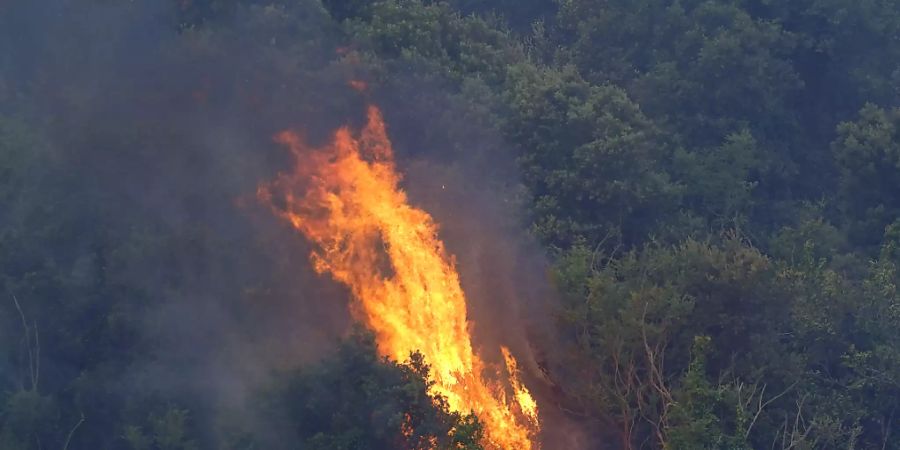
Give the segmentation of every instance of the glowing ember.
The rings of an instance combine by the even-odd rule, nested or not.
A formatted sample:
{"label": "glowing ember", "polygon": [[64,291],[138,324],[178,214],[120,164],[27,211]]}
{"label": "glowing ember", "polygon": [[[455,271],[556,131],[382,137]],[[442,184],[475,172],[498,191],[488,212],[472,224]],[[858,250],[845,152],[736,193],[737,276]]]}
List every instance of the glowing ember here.
{"label": "glowing ember", "polygon": [[412,352],[420,351],[431,366],[432,393],[444,396],[452,410],[464,413],[474,411],[485,425],[487,446],[508,449],[532,449],[532,438],[538,427],[536,403],[519,379],[516,361],[506,348],[501,348],[509,376],[508,383],[492,382],[485,378],[485,364],[473,350],[467,317],[467,304],[454,265],[437,236],[437,227],[429,213],[409,205],[406,195],[399,187],[400,176],[395,169],[391,145],[379,109],[370,106],[367,125],[357,137],[346,127],[339,129],[330,144],[318,149],[308,148],[293,132],[283,132],[277,136],[277,141],[290,148],[296,159],[295,171],[279,175],[274,181],[260,186],[258,196],[318,247],[311,256],[316,270],[348,286],[356,300],[352,313],[374,331],[380,352],[396,360],[405,361]]}

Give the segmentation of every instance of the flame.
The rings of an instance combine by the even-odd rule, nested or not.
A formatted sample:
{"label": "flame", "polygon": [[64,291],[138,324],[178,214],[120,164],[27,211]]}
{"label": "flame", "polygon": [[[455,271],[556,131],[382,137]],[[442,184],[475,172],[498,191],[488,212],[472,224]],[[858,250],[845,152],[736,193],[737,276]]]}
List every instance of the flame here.
{"label": "flame", "polygon": [[444,396],[450,409],[465,414],[473,411],[485,425],[486,447],[509,449],[533,449],[532,438],[538,429],[537,404],[519,379],[516,361],[506,348],[501,348],[513,394],[509,400],[502,382],[485,378],[486,365],[473,349],[467,317],[467,304],[454,263],[437,236],[437,225],[428,213],[409,204],[406,194],[399,188],[400,177],[393,162],[393,152],[380,111],[372,105],[369,110],[367,125],[356,137],[348,127],[338,129],[331,143],[317,149],[307,148],[298,135],[289,131],[278,134],[276,140],[289,148],[297,160],[293,172],[279,174],[277,179],[259,186],[258,197],[317,246],[311,256],[315,269],[348,286],[355,300],[351,313],[374,331],[380,353],[402,362],[416,351],[422,352],[430,366],[431,393]]}
{"label": "flame", "polygon": [[517,363],[507,347],[501,347],[501,349],[508,372],[510,376],[510,380],[515,396],[515,398],[523,414],[536,425],[538,422],[537,405],[527,388],[523,385],[519,379]]}

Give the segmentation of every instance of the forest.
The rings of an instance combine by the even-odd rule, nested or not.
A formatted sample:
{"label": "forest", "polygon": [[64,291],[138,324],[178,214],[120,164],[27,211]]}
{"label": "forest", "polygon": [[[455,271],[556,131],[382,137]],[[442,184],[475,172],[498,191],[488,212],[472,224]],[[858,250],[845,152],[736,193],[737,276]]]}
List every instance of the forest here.
{"label": "forest", "polygon": [[[360,323],[356,293],[324,273],[315,245],[273,213],[289,207],[259,202],[260,187],[295,164],[273,135],[290,128],[320,148],[343,126],[362,130],[368,105],[381,108],[408,203],[429,212],[469,302],[466,323],[487,367],[502,367],[499,345],[508,346],[518,360],[522,381],[536,398],[540,423],[531,432],[535,450],[900,449],[900,1],[883,0],[0,0],[0,450],[496,449],[491,418],[434,393],[442,372],[423,348],[403,360],[387,357],[378,330]],[[515,389],[517,369],[505,363]]]}

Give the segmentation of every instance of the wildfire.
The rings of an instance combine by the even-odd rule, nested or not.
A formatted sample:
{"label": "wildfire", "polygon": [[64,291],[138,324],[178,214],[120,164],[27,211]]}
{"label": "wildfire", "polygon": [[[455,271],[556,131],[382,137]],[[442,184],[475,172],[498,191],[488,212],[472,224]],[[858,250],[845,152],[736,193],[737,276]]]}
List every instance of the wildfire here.
{"label": "wildfire", "polygon": [[257,196],[317,246],[311,256],[316,272],[329,274],[336,280],[348,286],[356,300],[351,313],[374,331],[380,353],[399,361],[406,360],[412,352],[420,351],[431,366],[432,393],[443,396],[452,410],[464,413],[474,412],[484,424],[488,447],[508,449],[531,449],[533,433],[538,429],[537,404],[519,379],[516,361],[505,347],[501,349],[509,378],[507,384],[485,378],[486,365],[473,349],[467,317],[467,304],[454,263],[437,236],[437,225],[428,213],[409,204],[406,195],[399,187],[400,178],[393,161],[393,152],[380,111],[374,105],[369,109],[367,126],[355,136],[348,126],[337,130],[331,143],[316,149],[307,147],[297,134],[286,130],[275,139],[288,147],[297,160],[292,173],[282,173],[274,180],[260,186]]}

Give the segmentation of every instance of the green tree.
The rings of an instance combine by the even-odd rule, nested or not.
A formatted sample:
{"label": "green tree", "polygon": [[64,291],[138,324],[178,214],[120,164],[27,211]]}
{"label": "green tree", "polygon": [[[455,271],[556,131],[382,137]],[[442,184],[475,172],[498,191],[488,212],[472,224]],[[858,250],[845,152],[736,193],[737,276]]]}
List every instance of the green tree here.
{"label": "green tree", "polygon": [[666,172],[660,167],[663,151],[654,126],[622,90],[611,86],[593,86],[584,81],[572,67],[560,71],[523,64],[512,68],[509,75],[506,100],[510,113],[505,125],[506,135],[522,149],[519,161],[525,183],[533,196],[533,215],[537,234],[550,244],[564,247],[583,239],[595,243],[607,238],[611,248],[618,243],[633,245],[645,238],[678,197],[678,188],[671,183]]}
{"label": "green tree", "polygon": [[148,421],[149,434],[145,434],[141,427],[132,425],[126,426],[123,436],[130,450],[196,450],[198,447],[196,442],[189,438],[190,431],[189,422],[189,414],[187,410],[175,408],[170,408],[162,414],[150,414]]}
{"label": "green tree", "polygon": [[548,19],[556,12],[557,2],[553,0],[451,0],[449,3],[464,14],[501,14],[513,29],[528,32],[536,21]]}
{"label": "green tree", "polygon": [[[268,395],[267,409],[284,427],[290,439],[305,448],[318,449],[385,449],[404,448],[479,449],[482,436],[481,426],[474,416],[448,412],[443,399],[428,393],[428,367],[420,354],[413,354],[408,362],[400,364],[378,357],[373,337],[368,333],[359,331],[341,343],[337,351],[313,368],[303,369],[285,378],[282,386]],[[282,441],[268,444],[280,449],[284,446]]]}
{"label": "green tree", "polygon": [[399,74],[412,69],[419,73],[432,74],[460,83],[467,78],[481,78],[494,87],[504,80],[507,66],[525,57],[521,47],[512,38],[509,32],[495,23],[476,16],[463,17],[445,3],[427,4],[420,0],[387,0],[374,3],[371,7],[371,17],[357,17],[348,24],[347,29],[355,39],[376,55],[379,63],[385,64]]}
{"label": "green tree", "polygon": [[681,149],[675,152],[673,159],[673,168],[674,176],[684,187],[684,205],[688,207],[693,214],[706,219],[708,227],[717,230],[739,229],[755,216],[753,208],[757,201],[754,192],[759,184],[759,174],[763,171],[764,165],[757,142],[747,129],[727,136],[725,142],[719,147],[704,151],[688,151]]}
{"label": "green tree", "polygon": [[[710,420],[711,411],[703,412],[701,393],[712,396],[717,384],[704,381],[706,377],[729,376],[749,384],[766,374],[773,389],[784,388],[786,376],[796,372],[789,350],[781,341],[783,332],[789,328],[790,303],[787,290],[780,285],[775,265],[757,250],[732,237],[717,245],[690,240],[673,247],[649,246],[612,259],[584,248],[576,248],[561,261],[556,276],[557,283],[567,295],[564,323],[575,347],[575,358],[570,362],[582,375],[567,383],[572,397],[580,400],[581,408],[615,421],[626,449],[650,437],[660,446],[666,444],[668,431],[673,425],[687,435],[692,426],[707,427],[701,423],[689,424],[689,420]],[[713,347],[704,347],[703,357],[691,365],[695,336],[710,336],[717,344]],[[681,401],[681,417],[673,424],[673,407]],[[721,433],[733,433],[736,426]],[[693,394],[694,400],[683,399]]]}
{"label": "green tree", "polygon": [[742,417],[744,412],[740,408],[744,406],[731,401],[728,388],[713,385],[707,378],[705,358],[710,346],[711,340],[706,336],[694,337],[690,366],[680,381],[678,389],[673,393],[673,402],[668,429],[664,430],[666,438],[663,448],[668,449],[727,449],[731,450],[750,449],[741,430],[732,429],[744,424],[734,416]]}
{"label": "green tree", "polygon": [[368,18],[374,3],[378,3],[374,0],[322,0],[323,4],[333,18],[338,21],[343,21],[349,19],[353,19]]}
{"label": "green tree", "polygon": [[870,247],[878,243],[886,227],[900,216],[900,195],[896,188],[900,183],[900,108],[888,110],[869,104],[862,109],[857,120],[838,125],[838,137],[831,146],[840,172],[840,205],[849,229],[849,234],[854,243]]}

